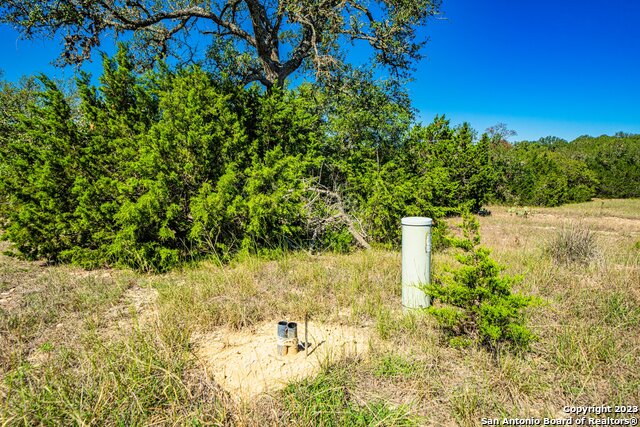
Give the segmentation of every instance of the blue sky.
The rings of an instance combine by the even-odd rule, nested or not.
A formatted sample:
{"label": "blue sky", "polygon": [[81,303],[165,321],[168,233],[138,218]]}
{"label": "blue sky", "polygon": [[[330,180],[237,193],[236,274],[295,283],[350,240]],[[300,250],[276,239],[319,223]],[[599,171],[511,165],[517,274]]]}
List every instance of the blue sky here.
{"label": "blue sky", "polygon": [[[570,140],[580,135],[612,134],[618,131],[640,133],[640,0],[611,0],[607,2],[590,0],[489,1],[443,0],[444,17],[431,22],[425,32],[431,39],[425,50],[427,58],[418,64],[415,79],[408,87],[413,102],[422,120],[429,122],[435,114],[445,114],[456,124],[467,120],[479,132],[501,121],[519,134],[513,140],[533,139],[552,134]],[[49,64],[60,52],[56,41],[21,41],[10,27],[0,26],[0,69],[4,70],[6,80],[17,80],[21,75],[43,72],[67,78],[73,76],[73,69],[58,70]],[[98,61],[85,67],[98,74]]]}
{"label": "blue sky", "polygon": [[497,122],[503,122],[519,133],[515,139],[536,139],[542,136],[551,135],[572,139],[583,134],[597,135],[622,131],[640,133],[640,14],[640,0],[624,0],[596,1],[590,0],[482,1],[444,0],[446,19],[432,23],[426,32],[432,37],[426,51],[429,58],[421,63],[410,87],[412,100],[425,120],[430,121],[435,113],[445,113],[456,123],[468,120],[476,130],[482,131]]}

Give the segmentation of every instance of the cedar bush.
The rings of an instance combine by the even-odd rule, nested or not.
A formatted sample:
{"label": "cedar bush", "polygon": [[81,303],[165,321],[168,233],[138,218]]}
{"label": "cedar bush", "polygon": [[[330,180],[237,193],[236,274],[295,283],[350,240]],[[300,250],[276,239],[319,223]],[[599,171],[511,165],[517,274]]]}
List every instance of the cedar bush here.
{"label": "cedar bush", "polygon": [[103,73],[96,88],[87,74],[79,74],[73,99],[66,97],[54,82],[44,76],[24,107],[16,108],[2,122],[4,133],[0,153],[0,216],[5,224],[3,237],[12,241],[25,258],[80,264],[85,267],[127,266],[146,271],[165,271],[183,263],[213,254],[224,259],[239,251],[260,252],[290,248],[346,251],[365,240],[372,244],[392,246],[400,242],[399,218],[406,215],[428,215],[437,220],[466,206],[477,209],[487,198],[491,177],[487,143],[474,143],[473,131],[466,125],[453,129],[443,116],[427,127],[413,125],[413,113],[404,94],[360,71],[347,69],[341,89],[329,94],[326,88],[303,84],[294,90],[274,89],[268,92],[236,86],[197,67],[172,70],[163,65],[142,75],[136,72],[124,45],[113,58],[103,57]]}
{"label": "cedar bush", "polygon": [[426,309],[439,323],[450,336],[452,344],[462,343],[466,339],[476,342],[492,350],[497,356],[504,347],[516,350],[526,349],[535,336],[525,324],[524,310],[534,302],[534,298],[512,292],[512,287],[520,278],[499,274],[504,269],[491,258],[489,249],[480,246],[479,224],[476,218],[469,214],[464,214],[462,226],[464,238],[449,237],[451,247],[458,252],[455,257],[460,266],[456,269],[446,269],[440,274],[434,275],[433,282],[425,287],[425,291],[432,299],[433,305]]}
{"label": "cedar bush", "polygon": [[16,124],[13,137],[8,140],[3,148],[2,191],[8,199],[3,205],[3,212],[7,222],[5,235],[15,242],[19,250],[27,257],[49,259],[55,261],[64,258],[62,254],[76,245],[83,243],[83,236],[76,232],[78,224],[73,213],[77,207],[77,201],[74,196],[75,186],[75,171],[81,169],[82,157],[75,154],[84,148],[84,140],[79,137],[71,109],[54,83],[41,75],[42,89],[29,109],[29,114],[21,114],[21,120]]}

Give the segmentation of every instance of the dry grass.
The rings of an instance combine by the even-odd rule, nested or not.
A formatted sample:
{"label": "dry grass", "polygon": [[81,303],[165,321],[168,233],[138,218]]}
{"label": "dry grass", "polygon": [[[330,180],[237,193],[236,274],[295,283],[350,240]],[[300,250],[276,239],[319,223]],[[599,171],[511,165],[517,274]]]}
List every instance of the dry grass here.
{"label": "dry grass", "polygon": [[[519,290],[544,298],[545,304],[530,310],[529,323],[540,339],[526,356],[505,354],[497,365],[486,351],[470,347],[458,349],[448,346],[430,318],[419,315],[404,316],[400,308],[400,254],[379,250],[343,255],[289,254],[274,260],[246,258],[224,267],[213,261],[162,276],[141,276],[126,272],[101,271],[88,273],[65,267],[46,267],[0,256],[0,425],[57,424],[134,425],[160,424],[165,425],[479,425],[481,417],[559,417],[565,405],[640,404],[640,252],[635,246],[640,239],[640,200],[606,200],[556,208],[532,209],[527,218],[509,214],[507,207],[491,207],[492,215],[480,219],[483,241],[511,274],[525,274]],[[369,328],[375,332],[368,356],[326,367],[321,375],[289,386],[284,392],[240,402],[219,388],[194,357],[191,336],[225,326],[241,331],[266,321],[303,318],[306,312],[317,321],[338,322]],[[603,259],[587,264],[555,264],[545,249],[566,224],[578,221],[595,235]],[[448,261],[446,253],[434,254],[434,269]]]}
{"label": "dry grass", "polygon": [[596,233],[587,228],[584,228],[579,225],[572,224],[560,230],[547,246],[547,251],[554,261],[565,264],[574,263],[588,264],[597,258],[600,255],[597,243]]}

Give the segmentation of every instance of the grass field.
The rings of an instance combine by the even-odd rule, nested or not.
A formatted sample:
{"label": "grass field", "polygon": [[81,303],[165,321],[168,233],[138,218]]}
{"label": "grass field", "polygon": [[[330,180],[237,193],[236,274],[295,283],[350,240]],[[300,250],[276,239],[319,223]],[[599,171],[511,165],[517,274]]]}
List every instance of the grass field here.
{"label": "grass field", "polygon": [[[400,307],[400,252],[378,250],[356,252],[350,255],[291,253],[274,260],[247,257],[223,266],[213,260],[164,275],[146,275],[114,270],[85,271],[67,266],[47,266],[0,255],[0,425],[319,425],[323,426],[380,425],[480,425],[482,418],[527,417],[567,418],[563,406],[640,405],[640,200],[601,200],[555,208],[530,208],[526,215],[491,206],[492,215],[480,218],[482,239],[509,274],[523,274],[517,290],[540,297],[544,303],[529,310],[529,325],[540,338],[525,355],[503,354],[498,363],[483,348],[451,348],[431,318],[419,314],[404,316]],[[284,390],[245,402],[223,391],[203,368],[194,351],[193,336],[223,327],[244,330],[265,321],[302,318],[307,310],[313,321],[342,322],[372,330],[368,356],[337,361],[324,367],[321,374],[287,386]],[[554,239],[564,231],[579,228],[592,230],[596,250],[588,263],[557,263],[548,250]],[[452,261],[450,252],[434,253],[433,269]]]}

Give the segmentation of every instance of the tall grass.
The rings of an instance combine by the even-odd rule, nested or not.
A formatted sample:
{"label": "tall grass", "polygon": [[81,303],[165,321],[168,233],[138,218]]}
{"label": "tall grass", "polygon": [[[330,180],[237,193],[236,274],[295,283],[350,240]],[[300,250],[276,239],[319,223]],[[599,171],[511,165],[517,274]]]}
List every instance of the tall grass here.
{"label": "tall grass", "polygon": [[[342,255],[285,254],[274,261],[250,257],[225,265],[209,262],[164,275],[143,276],[125,272],[85,272],[64,267],[43,267],[0,256],[0,425],[292,425],[296,426],[389,425],[478,425],[482,417],[556,417],[566,404],[634,404],[640,401],[640,335],[640,259],[633,245],[639,239],[640,221],[628,219],[617,224],[590,221],[589,232],[596,235],[602,263],[558,262],[546,254],[548,242],[560,234],[567,218],[587,222],[585,211],[571,207],[533,212],[527,220],[509,215],[505,208],[492,208],[492,215],[480,219],[483,239],[510,274],[525,274],[518,290],[542,297],[546,303],[529,311],[531,329],[541,338],[526,355],[505,354],[497,365],[487,352],[473,346],[451,347],[430,318],[416,314],[403,315],[400,302],[400,254],[379,250]],[[216,386],[192,350],[192,334],[228,327],[243,330],[272,319],[301,319],[307,311],[312,321],[345,322],[375,331],[368,356],[326,367],[320,375],[288,385],[284,390],[250,401],[239,401]],[[434,268],[452,262],[450,253],[434,253]],[[154,294],[148,305],[136,303],[135,292]],[[640,212],[640,201],[625,201],[625,209],[635,206]]]}
{"label": "tall grass", "polygon": [[358,400],[350,390],[353,386],[349,377],[347,367],[334,367],[328,371],[312,379],[289,385],[283,392],[280,397],[285,410],[279,420],[282,425],[335,427],[344,426],[364,427],[371,426],[415,426],[420,425],[420,421],[413,415],[411,409],[405,405],[401,405],[395,408],[390,408],[388,404],[382,401],[367,402]]}
{"label": "tall grass", "polygon": [[572,223],[568,226],[561,228],[551,242],[550,242],[547,249],[553,260],[559,263],[567,264],[572,263],[579,263],[586,264],[595,259],[599,254],[597,243],[596,233],[591,230]]}
{"label": "tall grass", "polygon": [[210,385],[208,393],[199,392],[184,379],[189,370],[188,335],[168,325],[155,330],[136,328],[127,332],[130,336],[108,343],[95,332],[87,332],[76,345],[69,347],[59,343],[50,350],[51,354],[44,363],[35,365],[25,361],[6,375],[2,410],[0,414],[5,422],[12,425],[159,425],[191,424],[195,422],[223,424],[228,419],[222,395],[210,392],[216,388]]}

